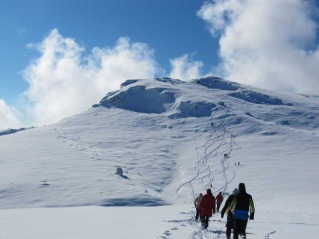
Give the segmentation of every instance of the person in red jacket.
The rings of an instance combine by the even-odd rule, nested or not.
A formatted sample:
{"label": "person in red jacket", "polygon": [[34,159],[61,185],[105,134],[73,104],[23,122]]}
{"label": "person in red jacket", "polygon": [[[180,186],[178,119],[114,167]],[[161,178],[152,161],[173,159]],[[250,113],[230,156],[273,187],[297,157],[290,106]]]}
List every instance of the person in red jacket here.
{"label": "person in red jacket", "polygon": [[212,194],[211,189],[207,189],[207,192],[203,197],[200,204],[199,209],[201,221],[203,228],[207,229],[208,225],[209,218],[215,213],[215,198]]}
{"label": "person in red jacket", "polygon": [[217,206],[217,212],[219,212],[219,209],[222,203],[224,198],[223,199],[222,192],[218,192],[220,193],[216,196]]}

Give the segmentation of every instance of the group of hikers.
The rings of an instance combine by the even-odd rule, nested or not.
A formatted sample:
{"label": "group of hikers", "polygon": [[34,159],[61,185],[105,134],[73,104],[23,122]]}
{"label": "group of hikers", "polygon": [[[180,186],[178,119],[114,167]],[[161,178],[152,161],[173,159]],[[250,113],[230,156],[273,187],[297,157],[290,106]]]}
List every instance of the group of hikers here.
{"label": "group of hikers", "polygon": [[[233,228],[233,239],[238,239],[239,235],[241,235],[246,239],[246,229],[248,218],[253,221],[255,210],[253,200],[251,195],[246,192],[246,188],[244,183],[240,183],[238,187],[234,189],[231,195],[227,199],[221,211],[221,218],[223,218],[225,214],[227,215],[226,232],[227,239],[231,239],[231,231]],[[211,189],[207,189],[207,193],[203,196],[201,192],[194,202],[196,209],[196,213],[195,220],[198,222],[199,218],[203,228],[207,229],[208,225],[209,219],[216,211],[216,204],[218,213],[224,198],[221,191],[215,198],[212,193]]]}

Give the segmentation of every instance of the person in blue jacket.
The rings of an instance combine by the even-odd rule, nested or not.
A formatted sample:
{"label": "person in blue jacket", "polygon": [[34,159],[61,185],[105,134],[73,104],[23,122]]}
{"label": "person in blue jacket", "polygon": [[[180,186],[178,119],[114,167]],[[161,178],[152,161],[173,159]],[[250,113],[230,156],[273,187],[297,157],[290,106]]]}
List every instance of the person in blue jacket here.
{"label": "person in blue jacket", "polygon": [[[229,239],[231,238],[231,231],[234,227],[234,218],[232,213],[230,212],[228,212],[227,215],[226,232],[226,238]],[[224,216],[224,215],[231,204],[235,196],[238,192],[238,190],[239,189],[235,188],[232,193],[227,199],[223,208],[221,212],[221,218],[225,217]]]}
{"label": "person in blue jacket", "polygon": [[253,220],[254,218],[255,209],[253,200],[251,195],[247,193],[246,192],[246,188],[244,183],[240,183],[238,189],[238,193],[233,199],[231,204],[227,210],[234,214],[234,234],[233,238],[238,239],[239,234],[243,236],[243,238],[246,238],[246,230],[248,219]]}

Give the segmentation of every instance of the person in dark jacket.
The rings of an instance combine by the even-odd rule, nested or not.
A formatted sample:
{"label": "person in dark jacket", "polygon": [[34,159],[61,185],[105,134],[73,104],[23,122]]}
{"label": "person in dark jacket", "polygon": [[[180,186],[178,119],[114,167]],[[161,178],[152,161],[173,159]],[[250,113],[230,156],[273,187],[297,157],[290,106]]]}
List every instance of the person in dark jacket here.
{"label": "person in dark jacket", "polygon": [[[255,209],[253,200],[251,195],[246,193],[245,183],[240,183],[238,189],[238,194],[234,196],[234,197],[231,204],[228,209],[228,211],[232,212],[234,215],[234,234],[233,238],[238,239],[239,234],[243,235],[243,238],[246,238],[246,230],[248,219],[252,220],[254,219],[254,215]],[[250,216],[249,214],[248,216],[249,212],[250,210]]]}
{"label": "person in dark jacket", "polygon": [[207,229],[208,225],[209,218],[215,213],[215,198],[212,194],[211,189],[207,189],[207,192],[203,197],[200,204],[199,209],[201,221],[203,228]]}
{"label": "person in dark jacket", "polygon": [[[226,230],[226,235],[227,239],[230,239],[231,237],[231,231],[234,227],[234,218],[232,213],[230,212],[229,211],[227,215]],[[238,192],[238,190],[239,189],[235,188],[232,193],[227,199],[223,208],[222,207],[221,215],[222,219],[228,208],[231,204],[234,197]]]}

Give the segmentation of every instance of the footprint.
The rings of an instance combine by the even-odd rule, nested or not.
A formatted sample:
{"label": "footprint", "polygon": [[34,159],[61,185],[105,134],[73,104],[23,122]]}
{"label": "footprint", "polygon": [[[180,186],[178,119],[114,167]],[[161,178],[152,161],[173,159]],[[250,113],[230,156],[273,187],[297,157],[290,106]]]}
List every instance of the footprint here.
{"label": "footprint", "polygon": [[265,235],[264,239],[268,239],[272,238],[271,235],[276,233],[276,231],[273,231]]}

